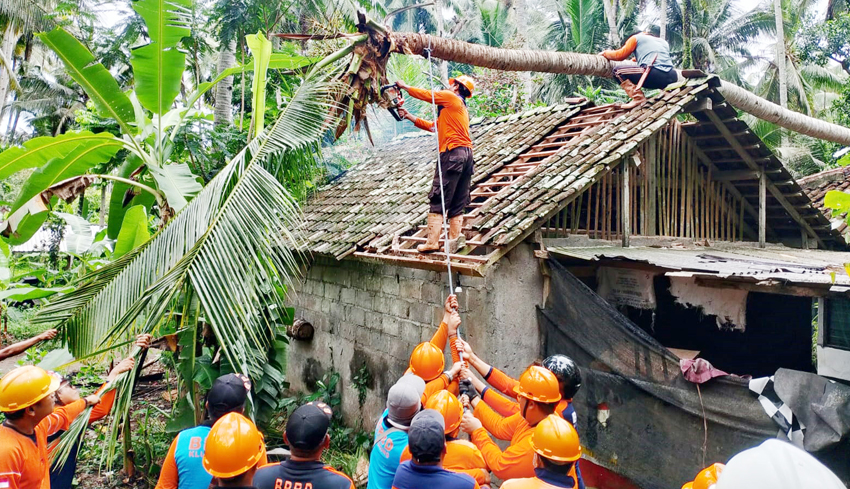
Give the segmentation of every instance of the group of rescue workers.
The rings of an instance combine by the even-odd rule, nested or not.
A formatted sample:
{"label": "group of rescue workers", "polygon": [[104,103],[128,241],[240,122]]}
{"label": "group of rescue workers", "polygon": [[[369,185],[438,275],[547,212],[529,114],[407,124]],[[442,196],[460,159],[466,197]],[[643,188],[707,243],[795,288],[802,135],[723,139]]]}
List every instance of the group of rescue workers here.
{"label": "group of rescue workers", "polygon": [[[386,408],[377,423],[368,471],[368,489],[476,489],[491,486],[491,473],[500,479],[505,489],[584,488],[578,465],[581,451],[571,400],[582,384],[577,365],[565,355],[553,355],[528,367],[517,381],[483,361],[457,333],[461,323],[456,295],[446,299],[441,323],[430,341],[415,346],[406,372],[388,391]],[[288,418],[283,436],[291,456],[283,462],[268,464],[264,437],[243,411],[252,386],[249,378],[239,374],[226,374],[215,380],[205,399],[206,420],[198,426],[181,431],[173,441],[163,463],[156,489],[207,489],[211,487],[271,489],[355,489],[351,478],[322,462],[322,452],[330,446],[331,408],[322,402],[311,402],[297,408]],[[76,467],[76,448],[63,467],[51,466],[52,443],[88,406],[94,406],[89,423],[109,415],[116,393],[108,387],[118,376],[135,368],[132,356],[118,363],[110,372],[106,384],[85,399],[65,378],[36,366],[22,366],[0,378],[0,408],[6,419],[0,427],[0,489],[71,489]],[[448,343],[454,364],[445,372],[444,349]],[[135,345],[147,349],[152,338],[140,334]],[[502,451],[490,436],[510,441],[508,448]],[[469,435],[469,441],[460,438],[460,431]]]}
{"label": "group of rescue workers", "polygon": [[[388,390],[386,408],[377,423],[368,474],[368,489],[475,489],[491,486],[491,474],[503,481],[503,489],[584,489],[579,464],[581,449],[576,428],[577,416],[571,402],[581,386],[581,375],[573,359],[556,354],[529,366],[517,381],[484,361],[457,334],[461,322],[455,295],[446,298],[442,322],[432,338],[413,349],[407,372]],[[263,435],[243,413],[251,387],[250,379],[235,373],[218,377],[207,394],[205,409],[208,418],[201,425],[180,432],[171,444],[156,489],[205,489],[213,487],[272,489],[354,489],[353,480],[322,462],[322,452],[329,447],[332,410],[324,403],[312,402],[295,409],[286,422],[284,439],[292,455],[284,462],[268,464]],[[71,489],[76,465],[76,449],[64,466],[50,468],[50,444],[87,406],[93,406],[90,423],[109,414],[116,392],[108,389],[111,380],[135,367],[130,357],[110,371],[108,382],[93,395],[83,398],[67,380],[33,365],[14,369],[0,379],[0,409],[6,417],[0,429],[0,489]],[[431,191],[427,241],[417,249],[422,253],[438,251],[442,217],[449,219],[448,242],[462,240],[463,212],[470,199],[469,188],[474,168],[466,100],[474,90],[474,81],[466,75],[450,80],[451,89],[433,92],[396,83],[413,97],[439,105],[437,122],[422,120],[401,109],[400,114],[421,129],[438,131],[440,162]],[[661,88],[670,81],[672,67],[666,42],[646,33],[631,37],[620,51],[601,53],[610,60],[624,59],[634,53],[647,76],[638,77],[643,86]],[[645,99],[633,81],[635,73],[615,70],[615,74],[637,105]],[[34,339],[0,351],[11,355],[57,334],[54,329]],[[453,366],[444,371],[444,349],[449,344]],[[136,346],[148,349],[151,336],[138,336]],[[504,451],[491,438],[510,441]],[[707,489],[697,478],[692,489]],[[469,441],[460,438],[461,431],[469,436]]]}

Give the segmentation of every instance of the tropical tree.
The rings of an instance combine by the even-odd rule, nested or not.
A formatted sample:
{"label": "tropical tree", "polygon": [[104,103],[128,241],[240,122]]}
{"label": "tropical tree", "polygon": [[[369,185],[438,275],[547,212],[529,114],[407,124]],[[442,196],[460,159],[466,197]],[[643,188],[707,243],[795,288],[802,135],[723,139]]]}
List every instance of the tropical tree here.
{"label": "tropical tree", "polygon": [[[282,377],[268,366],[268,352],[280,338],[276,327],[289,315],[284,303],[286,289],[298,272],[297,251],[301,246],[291,231],[299,222],[298,206],[281,183],[266,168],[277,157],[297,157],[300,152],[309,151],[326,130],[331,87],[318,74],[305,79],[269,129],[262,132],[157,234],[110,264],[85,277],[74,290],[40,310],[36,322],[58,324],[63,337],[77,359],[86,358],[126,344],[126,338],[139,333],[159,334],[177,329],[187,354],[194,358],[195,348],[202,339],[204,324],[209,325],[218,341],[216,349],[225,361],[223,368],[243,373],[253,378],[259,395],[266,385],[276,395],[282,387]],[[116,434],[128,411],[134,376],[127,376],[116,386],[121,392],[113,409],[112,434]],[[104,455],[107,461],[113,460],[114,441]],[[189,379],[204,371],[193,364]]]}
{"label": "tropical tree", "polygon": [[[331,59],[337,59],[355,51],[356,46],[383,39],[394,47],[393,52],[411,55],[423,55],[428,48],[433,57],[483,67],[514,71],[530,71],[611,78],[613,63],[600,56],[577,53],[533,50],[508,50],[412,33],[394,33],[378,23],[365,18],[361,24],[369,36],[351,36],[349,46],[335,54]],[[782,108],[734,84],[721,80],[719,90],[730,104],[759,118],[796,132],[850,146],[850,129]],[[352,105],[352,110],[364,112],[369,103],[382,100],[376,87],[359,84],[355,87],[351,86],[351,93],[356,93],[357,102]],[[374,70],[369,74],[378,84],[386,78],[379,68],[385,61],[373,59],[366,66]],[[375,47],[372,52],[380,52],[380,48]]]}
{"label": "tropical tree", "polygon": [[[27,182],[14,203],[4,230],[11,244],[24,242],[40,227],[56,197],[72,198],[97,179],[114,180],[110,203],[108,231],[110,239],[118,236],[125,210],[131,205],[144,205],[148,210],[157,209],[161,223],[165,223],[202,189],[187,163],[170,161],[176,137],[184,123],[203,116],[192,108],[202,95],[231,72],[225,72],[212,82],[199,85],[184,107],[171,108],[180,91],[187,55],[180,48],[180,41],[191,33],[179,8],[190,9],[190,0],[175,0],[166,11],[154,0],[140,0],[132,6],[146,22],[150,43],[133,49],[130,61],[134,71],[135,89],[128,97],[120,88],[111,73],[95,59],[91,52],[64,29],[58,28],[38,36],[63,62],[69,76],[82,87],[100,114],[117,122],[120,137],[104,131],[96,134],[86,131],[71,132],[55,137],[30,139],[22,148],[12,148],[0,154],[0,179],[26,168],[40,167]],[[256,60],[277,68],[290,68],[309,64],[309,59],[298,56],[272,55],[268,49],[268,58]],[[117,156],[120,151],[126,156],[115,174],[88,175],[92,168]],[[243,71],[254,69],[252,65],[233,69]],[[262,121],[256,121],[256,133],[261,132]]]}
{"label": "tropical tree", "polygon": [[[558,18],[548,28],[545,47],[561,52],[570,53],[597,53],[613,45],[610,42],[611,33],[605,27],[606,23],[605,0],[562,0],[559,5]],[[562,73],[547,75],[546,81],[538,86],[537,97],[547,103],[559,103],[563,98],[574,96],[580,87],[593,86],[598,83],[588,76],[578,77]],[[633,4],[618,3],[623,13],[625,6],[632,5],[628,14],[615,22],[619,38],[628,33],[623,31],[634,29],[636,11]],[[610,82],[605,86],[611,86]]]}
{"label": "tropical tree", "polygon": [[744,12],[738,7],[739,3],[732,0],[689,0],[690,8],[672,1],[668,13],[670,22],[667,31],[667,39],[671,46],[671,50],[680,57],[680,63],[683,68],[696,68],[708,73],[716,73],[724,79],[740,86],[748,87],[745,79],[746,71],[753,63],[742,63],[742,59],[751,59],[753,55],[750,48],[760,36],[771,35],[775,32],[775,18],[771,10],[759,8]]}

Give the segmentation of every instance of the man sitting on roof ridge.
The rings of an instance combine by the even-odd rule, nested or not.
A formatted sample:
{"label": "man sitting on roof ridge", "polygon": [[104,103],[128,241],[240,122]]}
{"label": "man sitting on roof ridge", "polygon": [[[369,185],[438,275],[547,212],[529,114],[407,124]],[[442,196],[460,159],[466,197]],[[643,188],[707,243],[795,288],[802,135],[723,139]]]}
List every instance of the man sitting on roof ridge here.
{"label": "man sitting on roof ridge", "polygon": [[624,61],[634,54],[638,66],[630,65],[617,66],[613,70],[613,74],[632,101],[620,107],[624,109],[632,109],[647,101],[639,85],[643,79],[643,87],[654,89],[662,89],[678,80],[678,75],[673,65],[669,45],[665,40],[660,38],[660,28],[655,25],[651,25],[643,32],[639,32],[629,37],[624,46],[617,50],[605,50],[600,55],[611,61]]}

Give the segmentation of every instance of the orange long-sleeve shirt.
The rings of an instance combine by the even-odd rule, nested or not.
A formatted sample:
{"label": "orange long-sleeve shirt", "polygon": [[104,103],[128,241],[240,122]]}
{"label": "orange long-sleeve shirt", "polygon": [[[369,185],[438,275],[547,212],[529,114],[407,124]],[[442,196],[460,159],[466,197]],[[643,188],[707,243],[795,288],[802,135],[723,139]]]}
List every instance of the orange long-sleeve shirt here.
{"label": "orange long-sleeve shirt", "polygon": [[[464,147],[473,148],[469,129],[469,117],[467,108],[462,98],[453,92],[448,90],[434,91],[434,102],[441,107],[436,123],[439,139],[440,152],[448,151],[458,147]],[[432,102],[432,91],[413,87],[408,87],[408,93],[415,98],[430,103]],[[418,118],[414,122],[415,126],[421,129],[433,132],[434,122]]]}
{"label": "orange long-sleeve shirt", "polygon": [[632,55],[637,47],[637,36],[631,36],[621,48],[617,50],[607,50],[602,53],[602,56],[611,61],[622,61],[628,59],[628,57]]}
{"label": "orange long-sleeve shirt", "polygon": [[0,488],[7,489],[50,489],[49,477],[50,461],[48,454],[47,437],[61,430],[67,430],[72,422],[85,408],[85,401],[81,399],[57,409],[38,424],[32,437],[20,433],[14,429],[5,425],[0,426]]}
{"label": "orange long-sleeve shirt", "polygon": [[[446,455],[443,461],[443,467],[448,470],[467,474],[473,477],[480,486],[489,485],[491,481],[488,469],[482,454],[475,445],[468,441],[456,439],[447,441],[446,446]],[[409,447],[405,447],[400,458],[400,463],[412,459]]]}
{"label": "orange long-sleeve shirt", "polygon": [[[519,413],[519,405],[516,401],[517,397],[514,387],[518,386],[519,382],[493,366],[486,379],[491,386],[509,397],[502,396],[490,389],[486,389],[482,394],[482,399],[495,411],[503,416],[510,416]],[[556,413],[563,418],[563,413],[572,400],[561,399],[556,408]],[[566,421],[574,422],[571,419]]]}
{"label": "orange long-sleeve shirt", "polygon": [[[531,439],[534,429],[518,414],[505,418],[500,416],[485,403],[479,402],[474,411],[475,416],[482,422],[483,427],[476,430],[471,434],[471,441],[481,452],[489,469],[497,476],[503,480],[535,476],[533,464],[534,452],[531,445]],[[489,437],[488,431],[498,438],[510,440],[510,446],[504,451]]]}
{"label": "orange long-sleeve shirt", "polygon": [[[431,396],[442,390],[447,390],[456,396],[459,394],[458,382],[456,378],[450,382],[448,378],[445,374],[441,374],[440,376],[426,383],[426,387],[422,397],[423,406]],[[437,330],[429,341],[441,351],[445,349],[447,341],[449,340],[448,327],[445,322],[441,322]],[[452,335],[450,344],[451,356],[453,362],[459,361],[460,357],[454,339],[456,336]],[[405,373],[409,373],[411,369],[407,369]]]}
{"label": "orange long-sleeve shirt", "polygon": [[110,413],[115,400],[117,390],[113,389],[103,394],[102,393],[108,384],[103,384],[96,392],[95,394],[101,396],[101,401],[92,408],[89,421],[90,424],[104,418]]}

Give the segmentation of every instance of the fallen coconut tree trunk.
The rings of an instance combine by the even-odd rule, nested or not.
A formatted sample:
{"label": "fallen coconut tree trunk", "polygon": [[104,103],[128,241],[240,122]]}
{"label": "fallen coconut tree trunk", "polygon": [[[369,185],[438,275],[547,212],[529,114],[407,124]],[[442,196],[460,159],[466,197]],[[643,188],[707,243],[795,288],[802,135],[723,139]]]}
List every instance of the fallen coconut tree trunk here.
{"label": "fallen coconut tree trunk", "polygon": [[[392,51],[405,54],[424,55],[429,46],[433,57],[445,60],[505,71],[529,71],[605,77],[612,78],[612,69],[616,64],[598,55],[538,50],[515,50],[492,47],[417,33],[387,32],[388,38]],[[850,129],[783,108],[725,80],[718,89],[731,105],[758,118],[805,135],[850,146]],[[385,34],[372,32],[378,37]]]}

